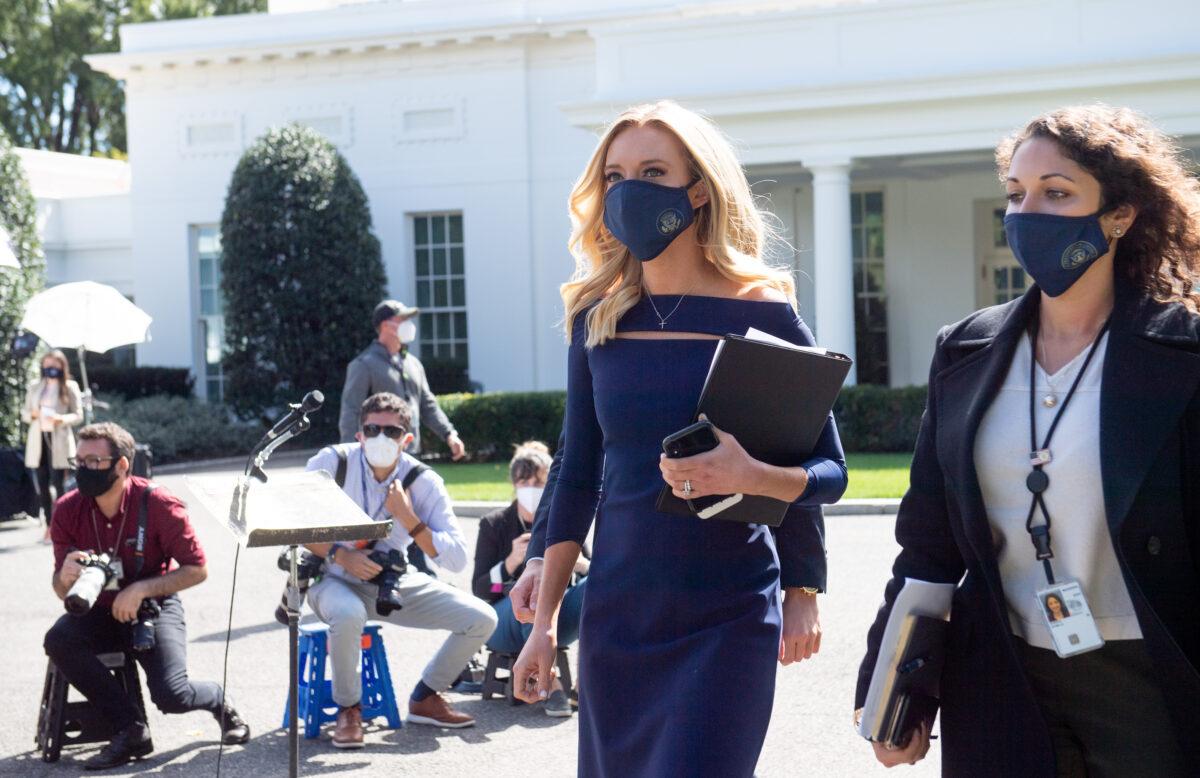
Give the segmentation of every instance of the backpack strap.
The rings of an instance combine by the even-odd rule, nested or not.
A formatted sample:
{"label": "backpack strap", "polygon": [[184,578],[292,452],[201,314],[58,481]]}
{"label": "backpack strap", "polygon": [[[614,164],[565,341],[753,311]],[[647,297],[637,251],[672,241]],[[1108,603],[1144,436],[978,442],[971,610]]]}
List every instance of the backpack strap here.
{"label": "backpack strap", "polygon": [[133,580],[139,580],[144,564],[144,555],[146,535],[148,520],[148,503],[150,494],[158,487],[154,484],[148,484],[142,493],[140,502],[136,540]]}
{"label": "backpack strap", "polygon": [[432,468],[422,463],[418,463],[405,475],[401,483],[402,488],[408,490],[418,477]]}
{"label": "backpack strap", "polygon": [[335,446],[334,449],[338,459],[335,476],[335,481],[339,487],[344,489],[347,474],[348,456],[344,450]]}

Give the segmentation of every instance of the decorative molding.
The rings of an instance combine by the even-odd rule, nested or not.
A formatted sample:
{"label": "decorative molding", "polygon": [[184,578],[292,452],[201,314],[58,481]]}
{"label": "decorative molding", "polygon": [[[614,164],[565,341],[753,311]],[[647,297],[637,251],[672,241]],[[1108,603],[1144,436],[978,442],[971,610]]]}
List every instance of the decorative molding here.
{"label": "decorative molding", "polygon": [[458,140],[465,136],[465,99],[461,97],[443,97],[439,98],[406,98],[395,101],[392,114],[393,134],[396,144],[416,142]]}
{"label": "decorative molding", "polygon": [[354,143],[354,117],[352,105],[344,103],[326,103],[310,105],[292,106],[285,109],[283,115],[286,123],[299,123],[312,128],[324,135],[339,148],[349,148]]}
{"label": "decorative molding", "polygon": [[243,116],[236,112],[211,112],[184,115],[179,118],[179,146],[181,157],[199,157],[242,153],[245,137]]}

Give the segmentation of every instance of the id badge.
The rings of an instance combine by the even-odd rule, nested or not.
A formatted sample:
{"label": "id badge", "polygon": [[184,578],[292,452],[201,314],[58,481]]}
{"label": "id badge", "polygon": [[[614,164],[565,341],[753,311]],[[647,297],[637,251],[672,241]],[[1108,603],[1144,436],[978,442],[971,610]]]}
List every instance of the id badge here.
{"label": "id badge", "polygon": [[120,558],[116,558],[111,561],[109,565],[114,574],[104,587],[104,590],[109,591],[118,590],[124,577],[123,564]]}
{"label": "id badge", "polygon": [[1065,658],[1101,648],[1104,644],[1082,590],[1078,582],[1068,581],[1049,586],[1036,593],[1037,606],[1049,631],[1058,657]]}

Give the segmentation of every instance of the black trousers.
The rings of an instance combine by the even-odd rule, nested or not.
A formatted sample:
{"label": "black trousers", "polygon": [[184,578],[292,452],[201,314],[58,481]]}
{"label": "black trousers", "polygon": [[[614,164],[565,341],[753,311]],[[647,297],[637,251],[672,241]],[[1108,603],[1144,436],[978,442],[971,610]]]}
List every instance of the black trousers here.
{"label": "black trousers", "polygon": [[[50,433],[42,433],[41,458],[36,473],[40,502],[45,523],[49,526],[55,500],[63,494],[66,469],[56,469],[52,467],[52,439]],[[53,484],[53,493],[50,491]]]}
{"label": "black trousers", "polygon": [[[131,626],[115,621],[109,608],[98,605],[82,617],[63,614],[46,635],[43,643],[46,653],[71,683],[120,730],[137,720],[137,710],[118,682],[97,658],[95,654],[126,649],[131,639]],[[164,713],[182,713],[204,709],[216,715],[221,711],[222,688],[218,683],[189,681],[186,665],[186,628],[182,604],[176,595],[163,599],[161,614],[156,623],[156,648],[148,652],[135,654],[143,669],[152,702]]]}
{"label": "black trousers", "polygon": [[1026,672],[1050,730],[1056,758],[1056,774],[1061,778],[1127,778],[1134,776],[1170,778],[1194,775],[1188,768],[1151,661],[1141,640],[1110,641],[1098,650],[1065,659],[1059,658],[1054,651],[1032,647],[1017,639]]}

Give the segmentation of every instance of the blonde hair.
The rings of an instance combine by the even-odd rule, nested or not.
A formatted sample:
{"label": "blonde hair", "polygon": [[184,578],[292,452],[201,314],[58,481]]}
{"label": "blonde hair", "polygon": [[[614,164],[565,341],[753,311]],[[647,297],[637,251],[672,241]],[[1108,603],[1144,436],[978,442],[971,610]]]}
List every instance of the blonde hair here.
{"label": "blonde hair", "polygon": [[535,478],[541,473],[548,470],[552,463],[552,458],[547,445],[540,441],[527,441],[514,447],[514,455],[510,463],[510,482],[515,483]]}
{"label": "blonde hair", "polygon": [[568,247],[577,262],[573,276],[560,289],[566,313],[566,333],[569,341],[577,315],[599,301],[587,314],[587,347],[593,347],[615,337],[617,321],[642,298],[642,263],[607,230],[603,223],[606,184],[604,174],[608,150],[616,136],[627,128],[651,125],[667,130],[680,140],[687,154],[691,178],[705,182],[710,201],[696,210],[695,223],[697,241],[707,259],[724,277],[739,284],[770,287],[782,292],[795,307],[795,287],[790,268],[769,266],[763,258],[768,241],[777,235],[758,206],[730,142],[711,121],[669,100],[629,107],[607,128],[570,195],[569,208],[573,227]]}

